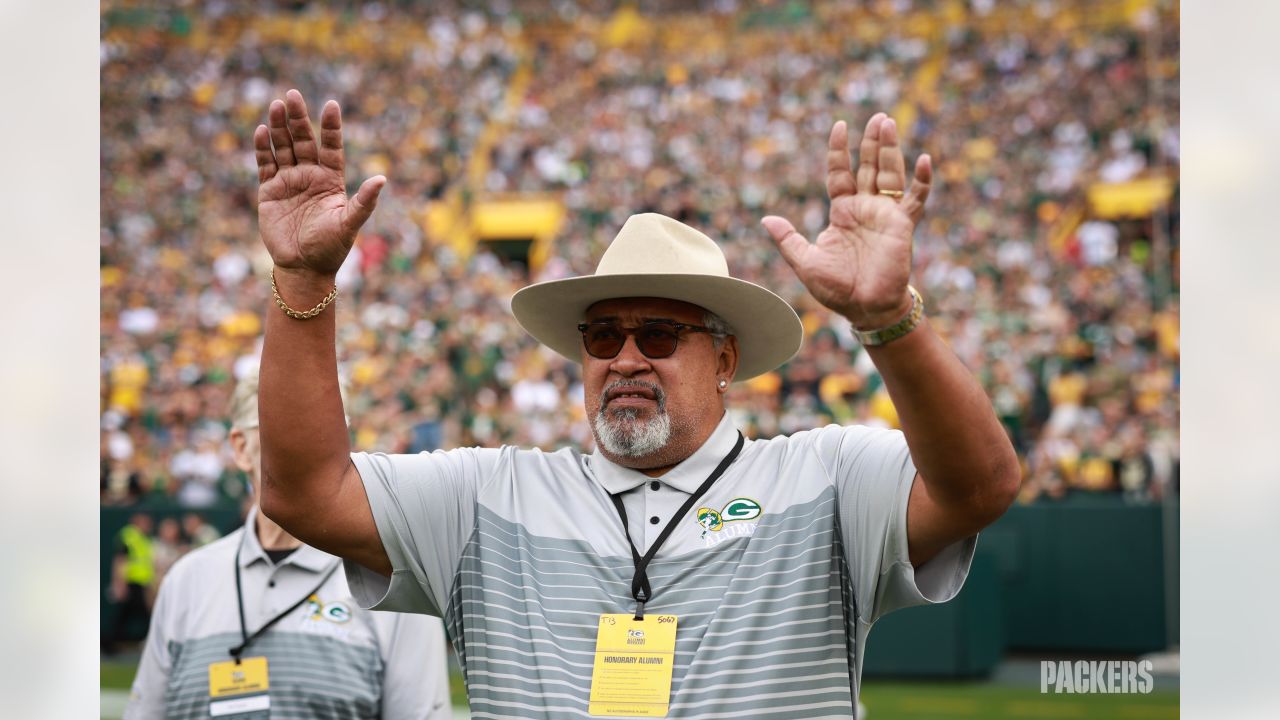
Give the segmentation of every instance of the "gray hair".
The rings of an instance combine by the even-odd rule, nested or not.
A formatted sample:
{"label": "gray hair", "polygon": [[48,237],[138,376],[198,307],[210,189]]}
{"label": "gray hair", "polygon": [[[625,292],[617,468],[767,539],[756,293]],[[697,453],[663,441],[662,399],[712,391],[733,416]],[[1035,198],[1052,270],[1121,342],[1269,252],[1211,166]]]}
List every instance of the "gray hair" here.
{"label": "gray hair", "polygon": [[724,341],[728,336],[735,335],[733,328],[722,318],[718,315],[711,311],[706,310],[703,317],[702,324],[706,327],[713,331],[712,337],[713,341],[713,345],[717,350],[723,345]]}

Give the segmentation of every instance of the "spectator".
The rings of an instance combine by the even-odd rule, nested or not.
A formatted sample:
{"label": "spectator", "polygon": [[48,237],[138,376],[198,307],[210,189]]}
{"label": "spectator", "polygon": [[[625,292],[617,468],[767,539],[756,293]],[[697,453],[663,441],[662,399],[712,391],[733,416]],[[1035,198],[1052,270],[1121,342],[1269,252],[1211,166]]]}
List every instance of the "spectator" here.
{"label": "spectator", "polygon": [[[223,417],[225,385],[256,352],[267,262],[256,241],[244,132],[259,120],[263,100],[284,93],[279,78],[296,78],[304,94],[330,87],[344,106],[353,175],[388,174],[382,207],[343,270],[339,360],[353,384],[349,409],[357,449],[400,450],[507,443],[590,447],[587,422],[577,414],[578,370],[523,339],[505,309],[513,291],[529,282],[587,273],[623,220],[612,208],[652,209],[713,231],[736,275],[777,289],[800,309],[811,338],[791,365],[735,394],[730,410],[747,431],[767,435],[815,417],[893,425],[897,417],[844,323],[810,304],[755,224],[763,206],[794,219],[810,235],[825,215],[804,117],[822,125],[884,107],[903,119],[904,147],[937,158],[937,190],[916,237],[915,283],[954,350],[983,382],[1028,470],[1026,498],[1062,496],[1095,424],[1113,438],[1130,421],[1141,427],[1153,481],[1124,497],[1148,501],[1171,484],[1178,471],[1178,217],[1168,218],[1169,257],[1154,256],[1154,221],[1078,217],[1092,182],[1141,178],[1179,167],[1177,11],[1162,3],[1134,21],[1111,22],[1085,4],[1080,25],[1056,23],[1029,2],[1002,4],[999,24],[975,12],[940,24],[931,5],[813,2],[790,14],[739,4],[650,2],[614,32],[612,3],[583,0],[521,3],[487,12],[450,4],[293,3],[269,7],[238,1],[170,8],[102,6],[102,502],[126,505],[140,497],[177,498],[196,509],[235,506],[225,438],[206,430]],[[552,263],[530,269],[481,249],[468,255],[431,219],[460,213],[486,192],[552,192],[569,210]],[[841,27],[897,27],[880,46],[845,38]]]}

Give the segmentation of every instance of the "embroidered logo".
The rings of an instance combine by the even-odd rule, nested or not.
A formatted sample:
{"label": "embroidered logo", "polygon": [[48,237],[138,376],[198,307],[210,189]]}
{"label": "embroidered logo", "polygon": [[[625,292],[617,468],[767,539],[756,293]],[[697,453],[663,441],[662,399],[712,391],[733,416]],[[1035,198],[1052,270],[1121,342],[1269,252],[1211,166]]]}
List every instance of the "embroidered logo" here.
{"label": "embroidered logo", "polygon": [[708,507],[699,508],[696,513],[696,520],[703,529],[702,537],[706,537],[708,532],[720,532],[728,522],[754,520],[762,514],[762,508],[759,503],[749,498],[741,497],[732,500],[719,510]]}
{"label": "embroidered logo", "polygon": [[324,603],[314,594],[308,598],[305,620],[326,620],[336,623],[347,623],[352,617],[352,611],[346,603],[337,600]]}

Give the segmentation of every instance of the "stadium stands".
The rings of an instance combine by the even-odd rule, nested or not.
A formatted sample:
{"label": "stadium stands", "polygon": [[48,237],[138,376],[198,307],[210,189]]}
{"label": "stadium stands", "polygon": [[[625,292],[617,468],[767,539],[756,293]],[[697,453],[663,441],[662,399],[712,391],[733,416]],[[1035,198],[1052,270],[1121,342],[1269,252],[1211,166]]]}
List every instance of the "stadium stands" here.
{"label": "stadium stands", "polygon": [[[396,451],[504,443],[591,446],[576,367],[535,346],[507,312],[510,295],[527,282],[586,272],[629,213],[656,210],[689,221],[721,241],[736,274],[777,290],[801,311],[809,335],[801,354],[782,369],[735,388],[729,402],[741,426],[760,436],[832,422],[893,425],[897,418],[873,368],[846,325],[809,300],[757,222],[766,212],[788,216],[812,236],[825,220],[822,146],[832,121],[845,118],[856,129],[877,109],[898,116],[908,154],[931,153],[938,173],[928,218],[918,230],[914,282],[954,350],[983,381],[1025,464],[1024,502],[1076,492],[1116,492],[1143,503],[1176,486],[1178,455],[1178,8],[1144,2],[800,2],[763,4],[650,2],[621,8],[597,0],[496,4],[220,2],[175,5],[104,2],[101,61],[102,503],[177,505],[185,509],[225,508],[243,501],[244,484],[227,459],[225,409],[233,378],[257,357],[269,262],[257,238],[251,134],[271,99],[296,86],[314,103],[331,96],[343,103],[351,185],[380,172],[391,181],[340,278],[339,362],[351,385],[349,412],[356,448]],[[542,225],[523,236],[483,214],[522,200]]]}

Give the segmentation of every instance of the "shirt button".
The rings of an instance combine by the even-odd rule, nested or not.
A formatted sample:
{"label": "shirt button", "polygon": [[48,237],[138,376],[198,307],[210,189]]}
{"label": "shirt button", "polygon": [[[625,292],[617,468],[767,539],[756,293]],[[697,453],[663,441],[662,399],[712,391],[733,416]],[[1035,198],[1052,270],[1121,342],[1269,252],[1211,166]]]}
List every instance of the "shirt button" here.
{"label": "shirt button", "polygon": [[661,485],[659,481],[653,479],[649,485],[651,490],[656,491],[660,489]]}
{"label": "shirt button", "polygon": [[655,525],[659,524],[660,520],[661,519],[657,516],[652,516],[649,521],[651,524]]}

